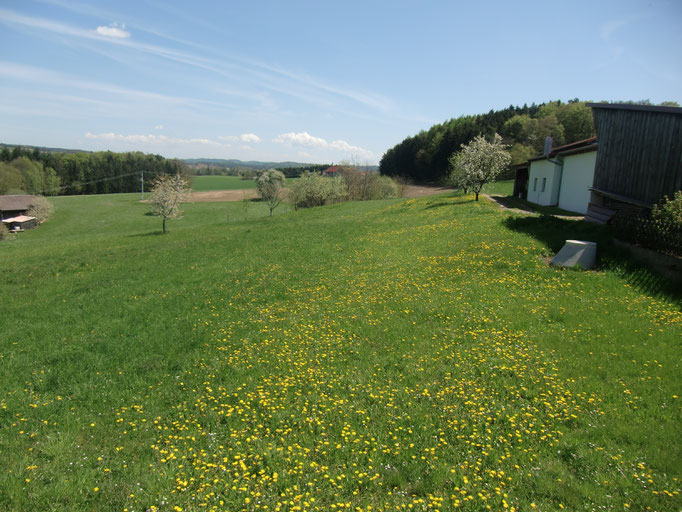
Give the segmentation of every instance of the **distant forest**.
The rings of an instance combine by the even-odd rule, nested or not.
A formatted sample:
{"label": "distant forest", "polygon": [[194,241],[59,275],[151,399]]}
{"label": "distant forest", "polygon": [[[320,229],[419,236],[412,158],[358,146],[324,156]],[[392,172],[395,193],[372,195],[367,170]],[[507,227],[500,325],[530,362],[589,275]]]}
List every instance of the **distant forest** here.
{"label": "distant forest", "polygon": [[174,174],[178,172],[188,175],[188,168],[184,161],[167,159],[159,155],[150,155],[139,152],[115,153],[109,151],[99,152],[60,152],[42,151],[37,148],[26,148],[19,146],[10,147],[5,146],[0,149],[0,194],[19,194],[23,193],[49,195],[100,194],[110,193],[135,192],[140,190],[140,172],[144,177],[145,189],[148,190],[155,176],[161,173]]}
{"label": "distant forest", "polygon": [[265,167],[261,165],[253,167],[244,163],[243,165],[227,167],[228,166],[200,164],[189,164],[190,171],[193,175],[202,176],[210,176],[214,175],[229,176],[239,176],[246,179],[253,179],[261,172],[270,168],[274,168],[282,173],[287,177],[298,177],[305,172],[314,172],[321,173],[331,166],[328,164],[298,164],[298,166],[285,166],[279,167],[275,163],[273,167]]}
{"label": "distant forest", "polygon": [[[140,173],[143,175],[145,190],[149,190],[156,175],[162,173],[173,174],[179,172],[185,175],[217,175],[240,176],[246,179],[252,179],[267,166],[276,167],[288,177],[298,177],[303,172],[323,172],[330,164],[303,164],[292,162],[242,162],[238,160],[220,160],[198,159],[186,161],[138,152],[116,153],[110,151],[94,152],[19,146],[0,145],[0,194],[68,195],[136,192],[140,190]],[[227,167],[224,163],[233,163],[234,167]]]}
{"label": "distant forest", "polygon": [[591,137],[596,134],[591,109],[577,99],[565,103],[555,101],[539,105],[511,106],[505,109],[496,111],[492,110],[486,114],[459,117],[433,126],[428,130],[407,138],[386,152],[380,162],[380,172],[385,175],[407,177],[419,182],[438,182],[448,174],[448,158],[461,149],[461,145],[469,143],[475,136],[482,134],[488,138],[498,132],[509,147],[512,157],[512,166],[542,152],[545,136],[553,136],[554,147]]}

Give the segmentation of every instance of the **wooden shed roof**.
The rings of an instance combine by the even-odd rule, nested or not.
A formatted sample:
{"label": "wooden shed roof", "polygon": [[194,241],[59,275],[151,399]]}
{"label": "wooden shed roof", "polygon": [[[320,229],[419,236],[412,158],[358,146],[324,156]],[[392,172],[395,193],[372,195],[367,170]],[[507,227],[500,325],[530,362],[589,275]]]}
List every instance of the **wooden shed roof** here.
{"label": "wooden shed roof", "polygon": [[674,114],[682,116],[682,107],[662,106],[628,104],[612,103],[586,103],[586,106],[596,109],[630,110],[631,111],[656,112]]}
{"label": "wooden shed roof", "polygon": [[27,210],[30,206],[33,201],[36,197],[32,195],[0,195],[0,211],[6,211]]}

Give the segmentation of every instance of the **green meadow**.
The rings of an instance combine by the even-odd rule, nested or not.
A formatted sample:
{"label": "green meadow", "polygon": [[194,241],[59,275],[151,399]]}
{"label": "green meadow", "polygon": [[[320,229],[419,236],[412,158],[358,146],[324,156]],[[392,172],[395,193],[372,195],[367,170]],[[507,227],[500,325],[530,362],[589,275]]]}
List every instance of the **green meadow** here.
{"label": "green meadow", "polygon": [[236,176],[191,176],[192,190],[197,192],[204,191],[234,190],[249,189],[256,189],[256,182],[253,180],[244,180]]}
{"label": "green meadow", "polygon": [[[273,218],[260,202],[186,204],[183,219],[169,221],[167,235],[161,235],[161,222],[135,194],[54,198],[55,213],[47,223],[0,245],[2,305],[0,350],[0,509],[13,511],[76,510],[118,511],[463,510],[680,510],[682,465],[681,295],[670,284],[633,263],[613,244],[606,228],[578,221],[503,212],[492,202],[450,193],[421,199],[356,202],[298,211],[278,207]],[[569,237],[599,241],[599,268],[589,272],[548,267],[547,261]]]}
{"label": "green meadow", "polygon": [[[244,180],[239,177],[233,176],[191,176],[192,190],[196,192],[209,191],[233,190],[252,189],[256,189],[256,184],[255,180]],[[288,178],[286,182],[290,183],[294,178]]]}

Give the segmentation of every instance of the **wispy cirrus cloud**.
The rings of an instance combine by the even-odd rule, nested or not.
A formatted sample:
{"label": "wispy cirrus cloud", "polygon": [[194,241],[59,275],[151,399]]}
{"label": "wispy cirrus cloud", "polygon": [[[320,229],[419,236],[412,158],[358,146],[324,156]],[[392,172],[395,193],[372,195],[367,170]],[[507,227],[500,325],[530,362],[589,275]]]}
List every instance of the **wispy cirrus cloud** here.
{"label": "wispy cirrus cloud", "polygon": [[108,26],[98,26],[95,30],[96,33],[102,36],[107,37],[123,39],[129,38],[131,36],[130,32],[125,29],[125,24],[119,25],[117,23],[113,23]]}
{"label": "wispy cirrus cloud", "polygon": [[196,98],[169,95],[117,86],[113,84],[84,80],[59,72],[37,67],[6,61],[0,61],[0,75],[26,81],[43,83],[48,82],[54,86],[61,86],[120,96],[128,100],[141,100],[167,104],[183,104],[187,105],[202,104],[213,106],[220,106],[220,103]]}
{"label": "wispy cirrus cloud", "polygon": [[615,58],[619,58],[626,52],[626,48],[623,44],[614,44],[614,34],[630,24],[629,20],[611,20],[601,25],[600,30],[600,36],[601,38],[609,49],[611,53]]}
{"label": "wispy cirrus cloud", "polygon": [[203,54],[197,54],[161,46],[132,40],[122,25],[99,26],[97,30],[89,30],[62,23],[58,23],[44,18],[23,15],[11,10],[0,8],[0,24],[26,27],[60,35],[78,38],[93,39],[142,52],[187,66],[211,72],[219,76],[233,79],[235,76],[246,77],[261,88],[277,92],[326,108],[348,112],[348,108],[340,106],[339,99],[364,108],[354,113],[361,117],[366,116],[366,108],[383,112],[392,112],[393,106],[388,99],[379,95],[330,85],[303,73],[295,73],[251,59],[233,56],[218,58],[207,57]]}
{"label": "wispy cirrus cloud", "polygon": [[624,20],[613,20],[605,23],[601,25],[600,30],[600,37],[605,40],[609,40],[616,31],[628,25],[630,21]]}

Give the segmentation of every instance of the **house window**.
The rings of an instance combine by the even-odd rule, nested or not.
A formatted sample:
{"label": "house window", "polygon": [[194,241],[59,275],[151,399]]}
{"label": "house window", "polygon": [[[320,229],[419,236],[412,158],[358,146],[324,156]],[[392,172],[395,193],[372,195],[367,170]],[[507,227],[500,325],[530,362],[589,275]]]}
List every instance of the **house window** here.
{"label": "house window", "polygon": [[542,192],[546,191],[545,190],[546,184],[546,178],[543,178],[542,183],[541,193]]}
{"label": "house window", "polygon": [[535,192],[537,189],[537,183],[538,179],[536,178],[534,178],[533,191]]}

